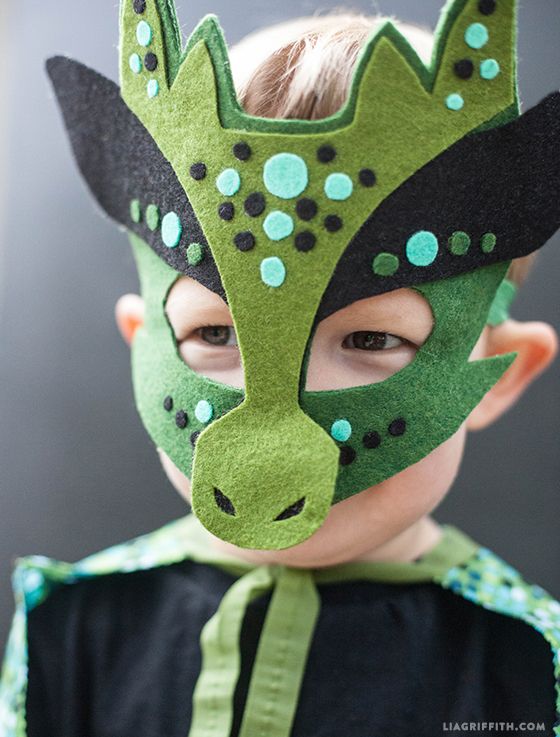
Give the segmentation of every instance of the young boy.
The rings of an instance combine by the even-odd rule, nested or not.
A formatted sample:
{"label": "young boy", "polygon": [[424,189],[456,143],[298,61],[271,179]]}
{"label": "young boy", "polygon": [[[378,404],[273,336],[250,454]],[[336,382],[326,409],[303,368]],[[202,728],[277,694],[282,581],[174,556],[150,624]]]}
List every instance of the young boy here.
{"label": "young boy", "polygon": [[[246,40],[232,58],[242,110],[233,95],[224,43],[211,18],[197,28],[182,56],[170,3],[153,0],[122,2],[122,89],[72,61],[56,58],[48,64],[80,167],[102,207],[129,230],[141,277],[142,297],[126,294],[116,306],[117,324],[133,351],[133,377],[138,408],[171,480],[195,512],[146,536],[70,564],[33,556],[19,560],[13,577],[17,604],[0,690],[0,735],[199,737],[433,735],[451,731],[560,734],[557,718],[560,603],[454,526],[437,524],[430,514],[453,485],[468,431],[486,427],[506,411],[556,354],[556,337],[549,325],[511,321],[506,310],[528,265],[519,259],[544,243],[559,226],[558,94],[518,118],[514,63],[515,7],[513,0],[453,0],[444,11],[432,64],[424,67],[394,27],[356,16],[307,20]],[[426,33],[403,28],[414,43],[427,44]]]}

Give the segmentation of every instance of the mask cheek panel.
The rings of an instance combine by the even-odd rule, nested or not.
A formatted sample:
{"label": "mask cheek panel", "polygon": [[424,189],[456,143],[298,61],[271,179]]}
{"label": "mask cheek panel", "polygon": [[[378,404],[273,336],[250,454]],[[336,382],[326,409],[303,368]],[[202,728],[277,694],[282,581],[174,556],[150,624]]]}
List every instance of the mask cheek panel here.
{"label": "mask cheek panel", "polygon": [[135,401],[144,425],[157,447],[161,448],[187,477],[191,479],[194,450],[200,436],[208,426],[243,402],[243,391],[216,382],[195,372],[186,365],[179,354],[173,331],[165,314],[165,301],[170,290],[180,274],[167,265],[139,238],[133,235],[130,238],[139,271],[143,297],[146,304],[146,318],[144,326],[136,332],[132,346],[132,373]]}
{"label": "mask cheek panel", "polygon": [[508,262],[480,269],[473,273],[419,286],[418,290],[430,303],[434,317],[434,327],[430,336],[409,365],[383,382],[334,391],[302,392],[301,403],[304,411],[334,438],[340,450],[340,464],[333,503],[380,483],[422,459],[455,433],[484,395],[496,382],[514,359],[514,353],[469,363],[469,356],[484,326],[495,293],[508,267]]}

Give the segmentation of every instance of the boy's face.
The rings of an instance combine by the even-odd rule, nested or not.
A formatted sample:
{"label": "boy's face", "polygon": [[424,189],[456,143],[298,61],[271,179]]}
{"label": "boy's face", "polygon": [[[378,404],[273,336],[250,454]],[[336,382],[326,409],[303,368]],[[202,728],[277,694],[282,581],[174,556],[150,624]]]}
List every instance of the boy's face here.
{"label": "boy's face", "polygon": [[[358,556],[393,539],[431,511],[447,492],[457,472],[463,452],[466,429],[463,425],[459,431],[424,459],[389,479],[333,506],[324,524],[308,540],[281,551],[252,551],[260,562],[273,562],[296,566],[322,566]],[[386,379],[409,364],[432,331],[433,317],[429,303],[414,289],[401,289],[356,302],[322,320],[314,335],[306,377],[306,390],[320,391],[372,384]],[[219,382],[240,388],[244,387],[243,370],[230,310],[222,299],[192,279],[185,277],[177,281],[169,293],[166,310],[182,358],[189,367],[198,373]],[[190,502],[190,481],[160,449],[162,464],[170,480],[182,495]],[[477,346],[474,357],[480,357],[481,347]]]}

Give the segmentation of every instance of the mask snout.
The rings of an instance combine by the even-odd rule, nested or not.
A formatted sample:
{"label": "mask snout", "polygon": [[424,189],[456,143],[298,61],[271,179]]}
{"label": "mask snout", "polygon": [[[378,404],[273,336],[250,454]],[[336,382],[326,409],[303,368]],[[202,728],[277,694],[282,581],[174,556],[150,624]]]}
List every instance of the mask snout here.
{"label": "mask snout", "polygon": [[240,547],[255,549],[281,549],[294,546],[306,539],[322,525],[331,507],[339,465],[339,450],[329,435],[298,408],[280,416],[270,412],[255,410],[245,403],[208,427],[197,441],[192,482],[192,501],[194,513],[212,534]]}

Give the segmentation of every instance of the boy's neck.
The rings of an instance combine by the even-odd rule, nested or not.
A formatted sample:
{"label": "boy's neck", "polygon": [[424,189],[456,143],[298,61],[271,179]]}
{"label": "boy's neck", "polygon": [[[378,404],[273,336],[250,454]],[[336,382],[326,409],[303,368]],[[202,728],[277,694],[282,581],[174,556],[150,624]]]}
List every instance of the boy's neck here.
{"label": "boy's neck", "polygon": [[[411,562],[427,553],[437,545],[443,534],[442,528],[430,515],[422,517],[400,533],[384,543],[353,557],[348,557],[334,563],[325,563],[325,566],[345,563],[365,561],[374,562],[386,561],[401,562]],[[241,548],[212,536],[212,544],[216,550],[257,565],[274,562],[270,553],[274,551],[257,551]],[[317,568],[322,565],[314,563],[311,567]],[[296,567],[302,567],[299,563]]]}

